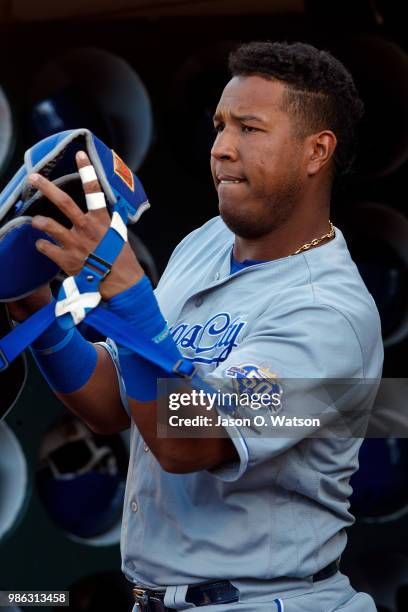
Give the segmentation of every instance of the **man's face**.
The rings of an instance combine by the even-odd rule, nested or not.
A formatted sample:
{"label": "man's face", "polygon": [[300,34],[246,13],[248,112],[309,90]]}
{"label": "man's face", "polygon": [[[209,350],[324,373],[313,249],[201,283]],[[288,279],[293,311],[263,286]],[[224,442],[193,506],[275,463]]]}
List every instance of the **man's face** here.
{"label": "man's face", "polygon": [[285,223],[300,199],[304,174],[302,168],[303,150],[302,141],[296,137],[290,115],[281,108],[281,100],[285,87],[281,82],[256,76],[233,77],[223,91],[214,118],[217,135],[211,151],[211,167],[214,183],[218,193],[220,214],[226,224],[236,235],[249,239],[260,238]]}

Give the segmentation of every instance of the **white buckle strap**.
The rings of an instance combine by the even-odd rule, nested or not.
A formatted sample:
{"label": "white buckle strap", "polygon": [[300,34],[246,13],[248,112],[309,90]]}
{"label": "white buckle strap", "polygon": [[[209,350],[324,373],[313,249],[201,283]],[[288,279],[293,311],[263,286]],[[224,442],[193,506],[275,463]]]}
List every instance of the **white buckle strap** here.
{"label": "white buckle strap", "polygon": [[86,317],[86,309],[92,309],[96,307],[101,300],[101,294],[98,292],[94,292],[80,293],[75,281],[75,278],[71,276],[64,280],[62,285],[67,297],[56,302],[55,313],[57,317],[70,313],[75,325],[77,325]]}
{"label": "white buckle strap", "polygon": [[124,242],[128,241],[127,240],[127,227],[125,223],[123,221],[121,216],[118,212],[114,211],[112,217],[111,224],[111,228],[115,230],[121,237]]}

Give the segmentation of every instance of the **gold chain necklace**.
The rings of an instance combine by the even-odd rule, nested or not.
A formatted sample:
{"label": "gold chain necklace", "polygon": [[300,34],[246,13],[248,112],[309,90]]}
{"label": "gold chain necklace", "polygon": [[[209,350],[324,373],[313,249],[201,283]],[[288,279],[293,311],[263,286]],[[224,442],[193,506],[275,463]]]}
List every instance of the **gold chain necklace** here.
{"label": "gold chain necklace", "polygon": [[324,235],[319,238],[315,238],[310,242],[304,244],[296,251],[290,255],[290,256],[298,254],[311,248],[319,244],[324,240],[327,238],[333,238],[335,235],[335,231],[332,223],[329,219],[330,229],[330,231]]}

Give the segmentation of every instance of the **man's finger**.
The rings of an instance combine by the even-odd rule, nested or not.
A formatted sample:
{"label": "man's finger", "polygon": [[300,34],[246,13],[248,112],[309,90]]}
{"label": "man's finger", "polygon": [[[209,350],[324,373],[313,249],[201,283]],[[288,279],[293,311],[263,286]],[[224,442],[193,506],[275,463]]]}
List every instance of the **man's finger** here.
{"label": "man's finger", "polygon": [[96,212],[104,216],[108,214],[106,204],[106,200],[94,168],[85,152],[81,151],[76,154],[76,160],[84,191],[88,209],[91,213]]}
{"label": "man's finger", "polygon": [[51,237],[58,243],[67,248],[72,242],[72,235],[70,231],[66,228],[56,221],[48,217],[44,217],[39,215],[35,215],[32,220],[32,226],[35,228],[45,232]]}
{"label": "man's finger", "polygon": [[31,174],[28,178],[29,182],[45,196],[50,201],[75,225],[80,225],[85,215],[68,194],[44,177],[39,174]]}
{"label": "man's finger", "polygon": [[35,244],[37,250],[55,263],[68,275],[76,275],[81,269],[84,263],[85,259],[81,260],[79,256],[64,250],[64,249],[44,239],[38,239]]}
{"label": "man's finger", "polygon": [[35,244],[37,250],[42,254],[47,256],[53,261],[62,269],[63,257],[63,249],[60,247],[44,239],[38,239]]}

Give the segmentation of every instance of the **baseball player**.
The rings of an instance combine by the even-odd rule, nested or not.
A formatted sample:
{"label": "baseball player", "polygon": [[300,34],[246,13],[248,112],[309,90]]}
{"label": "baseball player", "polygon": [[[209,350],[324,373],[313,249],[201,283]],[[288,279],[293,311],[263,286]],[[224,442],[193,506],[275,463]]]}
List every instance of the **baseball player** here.
{"label": "baseball player", "polygon": [[[221,214],[187,236],[176,248],[155,293],[130,249],[126,245],[100,289],[107,308],[132,324],[136,338],[150,338],[175,365],[172,372],[109,341],[101,345],[90,345],[77,331],[68,333],[55,324],[31,346],[38,365],[57,396],[97,433],[114,433],[131,427],[131,449],[123,518],[121,546],[123,572],[134,586],[135,611],[186,610],[203,606],[209,611],[370,612],[376,609],[371,596],[356,592],[338,566],[346,541],[345,528],[354,521],[348,510],[349,478],[356,469],[360,439],[348,436],[311,437],[306,434],[279,436],[256,432],[243,420],[228,418],[228,410],[219,402],[196,406],[191,399],[192,380],[178,378],[180,365],[187,362],[197,367],[194,380],[248,381],[253,385],[274,381],[278,399],[284,398],[282,413],[300,396],[306,412],[315,406],[317,393],[325,379],[380,380],[383,357],[379,318],[376,307],[354,264],[341,231],[330,223],[330,202],[333,180],[349,170],[353,158],[354,128],[363,108],[349,73],[334,57],[307,44],[259,42],[243,45],[230,55],[231,80],[226,84],[214,116],[215,140],[211,152],[211,167]],[[68,196],[44,178],[34,175],[30,180],[74,223],[71,231],[45,217],[34,217],[33,225],[46,231],[55,241],[40,240],[36,247],[69,274],[78,272],[110,221],[103,207],[84,214]],[[174,436],[158,436],[157,378],[170,378],[178,390],[190,392],[185,413],[202,419],[202,435]],[[10,307],[14,319],[21,320],[51,298],[47,287]],[[101,191],[85,154],[77,155],[87,194]],[[284,382],[291,378],[304,381],[297,395]],[[347,404],[357,409],[361,396],[347,394]],[[364,399],[372,401],[369,384]],[[224,435],[218,435],[220,418]]]}

